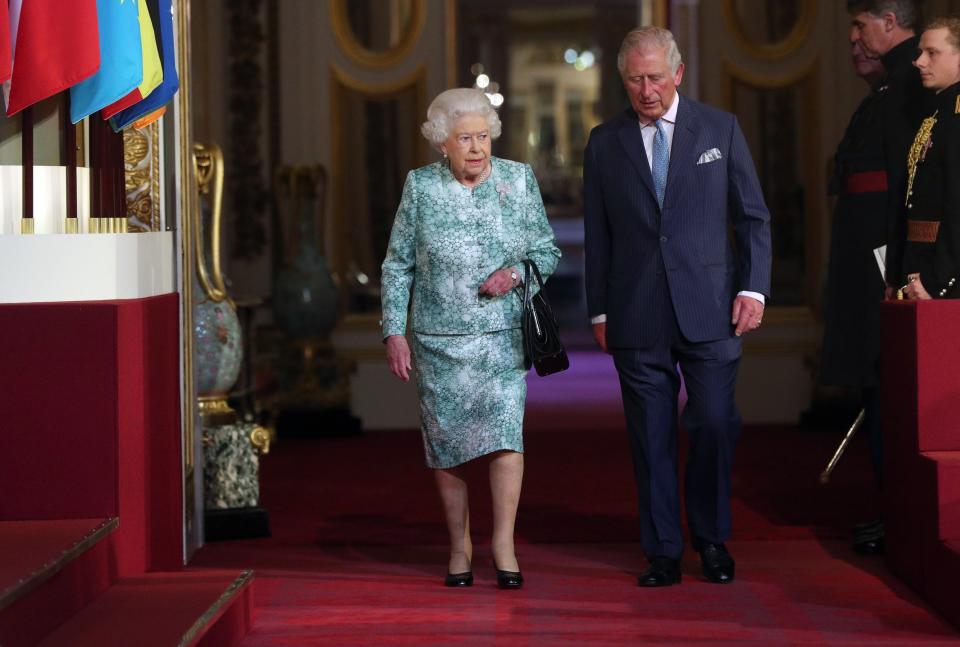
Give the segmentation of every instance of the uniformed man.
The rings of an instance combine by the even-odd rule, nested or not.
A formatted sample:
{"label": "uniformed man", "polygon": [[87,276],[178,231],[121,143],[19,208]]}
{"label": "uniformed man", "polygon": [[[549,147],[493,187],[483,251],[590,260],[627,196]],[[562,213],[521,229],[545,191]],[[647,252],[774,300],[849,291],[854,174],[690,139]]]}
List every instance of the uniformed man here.
{"label": "uniformed man", "polygon": [[[919,3],[915,0],[847,0],[847,8],[851,18],[850,39],[861,47],[869,58],[879,58],[886,72],[878,90],[883,96],[881,104],[882,122],[878,133],[884,153],[888,192],[884,214],[877,214],[886,222],[888,243],[900,240],[904,234],[901,208],[905,175],[904,160],[919,124],[926,115],[925,102],[926,93],[920,81],[919,74],[912,64],[916,56],[919,40],[915,32],[919,21]],[[895,244],[887,248],[887,281],[889,289],[887,296],[892,298],[898,277],[893,267],[899,266],[900,248]]]}
{"label": "uniformed man", "polygon": [[902,294],[906,299],[960,298],[960,18],[941,18],[930,22],[920,40],[920,53],[914,64],[919,69],[923,86],[935,92],[934,108],[918,129],[907,158],[907,186],[905,195],[906,233],[901,272],[903,283]]}
{"label": "uniformed man", "polygon": [[[828,189],[837,199],[834,210],[826,295],[823,349],[819,378],[823,385],[860,389],[865,414],[864,429],[872,436],[879,434],[878,364],[879,352],[879,303],[884,297],[885,282],[872,250],[886,244],[887,228],[884,218],[878,216],[886,209],[887,191],[886,163],[882,137],[877,136],[883,129],[883,94],[880,90],[884,70],[879,58],[868,58],[859,43],[852,42],[851,60],[856,74],[868,83],[871,89],[854,113],[835,154],[835,170]],[[877,553],[883,548],[882,529],[877,521],[862,525],[855,530],[854,546],[860,553]]]}
{"label": "uniformed man", "polygon": [[[916,55],[919,40],[915,32],[920,16],[916,0],[847,0],[847,9],[851,17],[850,40],[862,49],[866,56],[882,63],[884,74],[876,90],[877,116],[873,126],[875,151],[882,155],[882,173],[851,178],[848,189],[860,192],[857,203],[869,202],[872,211],[858,222],[863,228],[859,248],[887,244],[886,295],[892,297],[898,276],[890,267],[890,255],[897,257],[900,248],[889,243],[899,238],[902,227],[902,201],[905,170],[903,163],[917,127],[924,116],[925,92],[912,62]],[[859,316],[850,309],[846,314],[854,319],[850,334],[856,335],[855,323],[859,320],[862,339],[852,348],[862,350],[859,372],[838,375],[836,379],[859,377],[864,391],[864,430],[869,432],[873,467],[878,486],[882,486],[882,469],[878,390],[879,324],[879,303],[884,295],[884,283],[878,286],[869,279],[869,271],[879,271],[875,259],[870,270],[859,264],[865,292],[850,292],[836,295],[834,302],[848,298],[854,305],[863,309]],[[877,520],[857,526],[854,535],[854,548],[863,553],[881,553],[884,546],[883,521]],[[836,347],[835,343],[825,340],[826,353],[832,353]]]}

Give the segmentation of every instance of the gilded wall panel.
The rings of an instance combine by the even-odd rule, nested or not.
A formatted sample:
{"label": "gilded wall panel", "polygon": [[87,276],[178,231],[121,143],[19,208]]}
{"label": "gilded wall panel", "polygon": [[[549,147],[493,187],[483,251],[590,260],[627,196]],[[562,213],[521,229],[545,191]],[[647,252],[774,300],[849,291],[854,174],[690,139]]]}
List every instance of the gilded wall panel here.
{"label": "gilded wall panel", "polygon": [[160,192],[161,188],[160,147],[160,121],[151,124],[143,129],[129,128],[124,133],[125,186],[129,232],[162,231]]}

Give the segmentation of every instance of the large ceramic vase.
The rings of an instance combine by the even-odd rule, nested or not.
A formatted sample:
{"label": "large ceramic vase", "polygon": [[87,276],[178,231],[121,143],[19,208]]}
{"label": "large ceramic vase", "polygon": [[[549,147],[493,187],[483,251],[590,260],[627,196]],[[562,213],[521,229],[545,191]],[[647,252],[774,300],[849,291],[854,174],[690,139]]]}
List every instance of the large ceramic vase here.
{"label": "large ceramic vase", "polygon": [[285,168],[278,175],[276,185],[282,233],[278,265],[275,272],[273,298],[275,323],[288,339],[303,342],[326,339],[336,324],[338,316],[338,290],[322,250],[323,213],[326,189],[326,173],[322,166]]}
{"label": "large ceramic vase", "polygon": [[199,290],[200,299],[195,299],[194,312],[194,344],[197,367],[197,389],[204,412],[228,414],[227,395],[238,379],[243,357],[241,328],[235,309],[229,301],[225,300],[217,302],[210,299],[199,289],[199,284],[195,284],[195,296]]}
{"label": "large ceramic vase", "polygon": [[[201,413],[208,419],[215,417],[221,422],[227,423],[235,421],[235,415],[227,403],[227,396],[239,376],[243,354],[241,329],[234,304],[227,295],[219,265],[219,246],[223,173],[222,155],[218,147],[195,145],[195,166],[200,197],[198,215],[194,223],[194,251],[196,263],[193,286],[194,349],[197,368],[197,390],[200,400]],[[211,229],[212,267],[208,266],[206,250],[206,229]]]}

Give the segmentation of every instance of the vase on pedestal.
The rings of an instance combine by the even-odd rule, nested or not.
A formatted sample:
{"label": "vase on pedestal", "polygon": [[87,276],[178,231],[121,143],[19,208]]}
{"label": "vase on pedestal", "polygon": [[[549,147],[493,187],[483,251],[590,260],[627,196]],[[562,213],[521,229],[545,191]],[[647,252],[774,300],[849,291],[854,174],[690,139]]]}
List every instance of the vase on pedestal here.
{"label": "vase on pedestal", "polygon": [[339,319],[340,301],[339,289],[324,254],[323,238],[327,175],[323,166],[287,167],[279,170],[275,184],[280,230],[274,277],[273,306],[275,324],[282,336],[281,347],[278,351],[278,393],[276,401],[278,433],[312,435],[319,433],[359,433],[359,422],[349,411],[350,388],[349,376],[354,370],[352,362],[337,356],[330,342],[330,336]]}
{"label": "vase on pedestal", "polygon": [[[205,517],[205,536],[207,540],[265,536],[270,535],[266,511],[259,507],[259,454],[269,452],[270,433],[254,422],[241,420],[228,402],[228,395],[238,378],[243,357],[242,333],[235,306],[227,293],[220,268],[219,243],[222,216],[223,158],[218,146],[194,146],[194,160],[199,194],[198,209],[193,224],[193,242],[196,261],[193,294],[194,345],[198,399],[202,428]],[[210,230],[211,264],[208,268],[205,233]]]}

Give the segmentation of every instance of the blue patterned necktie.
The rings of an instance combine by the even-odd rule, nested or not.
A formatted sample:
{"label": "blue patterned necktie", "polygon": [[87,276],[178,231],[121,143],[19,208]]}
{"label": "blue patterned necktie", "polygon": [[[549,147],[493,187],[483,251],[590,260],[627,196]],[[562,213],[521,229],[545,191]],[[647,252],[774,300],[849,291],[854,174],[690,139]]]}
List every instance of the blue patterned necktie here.
{"label": "blue patterned necktie", "polygon": [[663,205],[669,164],[669,149],[662,119],[655,120],[656,133],[654,139],[652,155],[652,166],[651,170],[658,203],[661,209]]}

